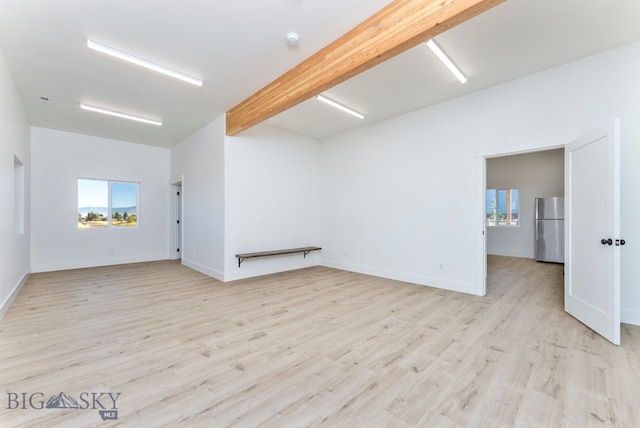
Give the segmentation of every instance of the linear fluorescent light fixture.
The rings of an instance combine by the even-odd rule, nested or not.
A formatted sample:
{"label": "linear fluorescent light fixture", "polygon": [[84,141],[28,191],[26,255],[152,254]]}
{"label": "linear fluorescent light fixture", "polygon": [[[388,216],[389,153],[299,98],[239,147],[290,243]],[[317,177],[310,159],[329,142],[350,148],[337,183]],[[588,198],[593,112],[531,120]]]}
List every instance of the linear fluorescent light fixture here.
{"label": "linear fluorescent light fixture", "polygon": [[340,110],[347,113],[360,119],[364,119],[364,115],[352,109],[341,104],[326,97],[322,95],[317,95],[316,97],[319,101],[323,102]]}
{"label": "linear fluorescent light fixture", "polygon": [[119,50],[94,41],[88,38],[87,43],[88,47],[95,50],[114,57],[146,68],[166,75],[186,82],[198,86],[202,86],[203,80],[154,63]]}
{"label": "linear fluorescent light fixture", "polygon": [[161,126],[162,122],[158,120],[143,117],[121,112],[114,110],[85,104],[81,103],[80,105],[81,109],[85,110],[104,114],[117,117],[140,122],[157,126]]}
{"label": "linear fluorescent light fixture", "polygon": [[456,77],[462,84],[466,83],[467,79],[464,75],[452,61],[448,57],[435,42],[432,38],[426,42],[426,43],[433,52]]}

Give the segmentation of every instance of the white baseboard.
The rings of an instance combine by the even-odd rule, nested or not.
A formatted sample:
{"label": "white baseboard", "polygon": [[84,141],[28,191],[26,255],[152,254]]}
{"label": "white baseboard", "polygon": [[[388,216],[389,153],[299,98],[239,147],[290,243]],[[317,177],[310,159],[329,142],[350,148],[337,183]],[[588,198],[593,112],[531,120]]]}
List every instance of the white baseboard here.
{"label": "white baseboard", "polygon": [[0,322],[4,316],[13,302],[20,292],[23,286],[28,279],[30,275],[30,271],[27,271],[23,276],[19,282],[17,283],[12,291],[6,298],[0,307]]}
{"label": "white baseboard", "polygon": [[89,260],[60,263],[44,264],[36,264],[32,265],[32,273],[60,271],[65,270],[78,269],[126,264],[166,260],[168,255],[164,253],[160,254],[134,257],[114,258]]}
{"label": "white baseboard", "polygon": [[[303,269],[319,265],[319,257],[307,256],[306,258],[298,257],[294,256],[289,256],[289,260],[278,260],[278,261],[263,259],[252,259],[244,261],[240,268],[235,268],[231,271],[226,272],[224,276],[224,281],[227,282],[256,277],[278,273]],[[278,257],[281,259],[286,259],[286,257]]]}
{"label": "white baseboard", "polygon": [[460,282],[425,276],[387,270],[365,266],[350,264],[329,260],[322,260],[321,265],[327,267],[379,277],[394,280],[453,291],[471,294],[475,294],[476,286],[472,283]]}
{"label": "white baseboard", "polygon": [[208,267],[200,264],[196,262],[183,258],[182,261],[182,265],[183,265],[213,278],[220,281],[224,281],[224,273]]}
{"label": "white baseboard", "polygon": [[630,324],[640,326],[640,311],[635,311],[631,310],[621,309],[621,315],[620,313],[622,323]]}

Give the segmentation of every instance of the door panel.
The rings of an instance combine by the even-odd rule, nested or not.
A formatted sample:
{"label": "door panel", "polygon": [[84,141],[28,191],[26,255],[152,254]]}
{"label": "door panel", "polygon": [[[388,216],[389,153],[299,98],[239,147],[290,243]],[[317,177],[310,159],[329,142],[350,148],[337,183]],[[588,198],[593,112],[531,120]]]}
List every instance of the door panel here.
{"label": "door panel", "polygon": [[600,244],[602,239],[619,239],[619,121],[616,120],[607,128],[580,138],[566,147],[565,160],[566,185],[565,190],[567,195],[566,212],[565,293],[565,310],[592,329],[615,344],[620,344],[620,296],[619,255],[620,247]]}

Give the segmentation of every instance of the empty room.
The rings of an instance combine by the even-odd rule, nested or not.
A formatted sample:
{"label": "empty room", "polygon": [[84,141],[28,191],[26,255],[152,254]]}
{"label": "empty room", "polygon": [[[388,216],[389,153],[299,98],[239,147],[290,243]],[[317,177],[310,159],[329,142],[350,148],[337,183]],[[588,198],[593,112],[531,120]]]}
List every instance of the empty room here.
{"label": "empty room", "polygon": [[640,142],[640,3],[632,1],[432,0],[180,2],[158,1],[0,0],[0,214],[0,425],[4,427],[58,426],[347,427],[587,427],[640,425],[640,365]]}

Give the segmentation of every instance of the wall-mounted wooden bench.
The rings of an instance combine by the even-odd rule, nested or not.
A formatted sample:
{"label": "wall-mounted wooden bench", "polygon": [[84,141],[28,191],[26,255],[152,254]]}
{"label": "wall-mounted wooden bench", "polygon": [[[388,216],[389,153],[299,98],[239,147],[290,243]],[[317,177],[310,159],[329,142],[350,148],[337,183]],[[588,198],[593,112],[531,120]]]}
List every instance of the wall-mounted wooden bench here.
{"label": "wall-mounted wooden bench", "polygon": [[313,251],[321,250],[321,247],[316,247],[312,246],[310,247],[305,247],[288,249],[257,252],[250,253],[236,254],[236,256],[238,259],[238,267],[240,267],[242,262],[247,259],[253,258],[282,255],[298,253],[303,253],[306,259],[306,255]]}

